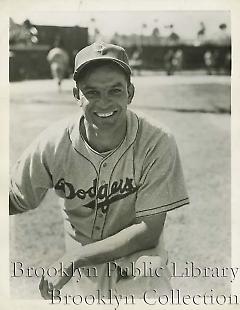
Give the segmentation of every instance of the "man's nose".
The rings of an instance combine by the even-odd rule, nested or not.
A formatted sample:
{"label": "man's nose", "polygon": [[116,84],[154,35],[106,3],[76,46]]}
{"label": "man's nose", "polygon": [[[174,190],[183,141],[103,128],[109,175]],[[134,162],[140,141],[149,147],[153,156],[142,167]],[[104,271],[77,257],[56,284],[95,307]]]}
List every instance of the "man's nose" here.
{"label": "man's nose", "polygon": [[111,100],[109,95],[107,94],[109,93],[104,93],[106,92],[102,93],[101,94],[100,100],[101,106],[102,106],[106,107],[110,105],[111,105]]}

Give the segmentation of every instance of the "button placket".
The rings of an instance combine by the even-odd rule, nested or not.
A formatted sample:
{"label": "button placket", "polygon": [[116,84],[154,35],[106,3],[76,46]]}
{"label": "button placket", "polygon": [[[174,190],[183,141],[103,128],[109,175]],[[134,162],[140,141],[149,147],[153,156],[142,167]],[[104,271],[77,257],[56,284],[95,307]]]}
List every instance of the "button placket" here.
{"label": "button placket", "polygon": [[[107,208],[107,206],[103,206],[103,207],[98,208],[96,212],[96,216],[93,231],[93,237],[95,240],[99,240],[101,239],[102,231],[104,227],[105,219]],[[99,173],[98,187],[97,192],[98,192],[101,186],[103,186],[109,182],[105,181],[107,180],[107,176],[108,172],[106,169],[108,166],[108,165],[105,161],[100,168]],[[98,198],[97,201],[97,203],[101,203],[103,200]]]}

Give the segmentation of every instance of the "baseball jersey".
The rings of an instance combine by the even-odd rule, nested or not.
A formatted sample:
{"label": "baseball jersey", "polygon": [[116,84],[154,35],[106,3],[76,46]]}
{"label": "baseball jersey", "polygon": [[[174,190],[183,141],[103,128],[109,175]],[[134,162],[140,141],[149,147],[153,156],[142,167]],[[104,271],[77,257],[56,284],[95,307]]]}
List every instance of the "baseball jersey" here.
{"label": "baseball jersey", "polygon": [[10,189],[10,197],[15,206],[23,212],[37,207],[44,197],[48,189],[52,188],[59,197],[63,199],[63,211],[66,222],[66,228],[68,236],[84,245],[108,237],[135,223],[136,218],[149,216],[174,209],[189,203],[184,181],[178,150],[173,136],[166,130],[153,126],[144,119],[139,117],[128,109],[127,114],[127,130],[125,138],[116,149],[101,156],[101,155],[94,156],[94,150],[90,149],[79,132],[81,116],[55,124],[52,128],[42,133],[36,141],[26,150],[13,168]]}

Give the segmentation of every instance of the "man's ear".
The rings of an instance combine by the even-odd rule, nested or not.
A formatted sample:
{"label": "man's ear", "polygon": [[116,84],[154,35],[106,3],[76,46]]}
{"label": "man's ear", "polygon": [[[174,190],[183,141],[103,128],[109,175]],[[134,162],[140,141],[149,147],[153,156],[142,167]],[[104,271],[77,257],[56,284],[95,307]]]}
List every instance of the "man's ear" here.
{"label": "man's ear", "polygon": [[76,87],[73,87],[73,93],[74,97],[78,100],[80,100],[79,91],[80,90]]}
{"label": "man's ear", "polygon": [[77,87],[73,87],[73,93],[74,97],[76,100],[77,104],[81,107],[83,106],[83,99],[78,88]]}
{"label": "man's ear", "polygon": [[135,88],[133,84],[131,82],[128,87],[128,104],[130,104],[131,103],[134,96],[135,90]]}

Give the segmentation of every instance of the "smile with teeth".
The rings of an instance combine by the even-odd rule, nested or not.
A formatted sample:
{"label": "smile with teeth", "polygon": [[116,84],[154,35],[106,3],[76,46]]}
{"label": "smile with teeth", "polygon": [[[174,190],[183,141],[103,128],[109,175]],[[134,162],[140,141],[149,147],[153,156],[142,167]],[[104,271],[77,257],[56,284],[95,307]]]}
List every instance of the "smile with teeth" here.
{"label": "smile with teeth", "polygon": [[117,111],[113,111],[105,113],[95,112],[95,114],[99,117],[106,118],[111,116]]}

